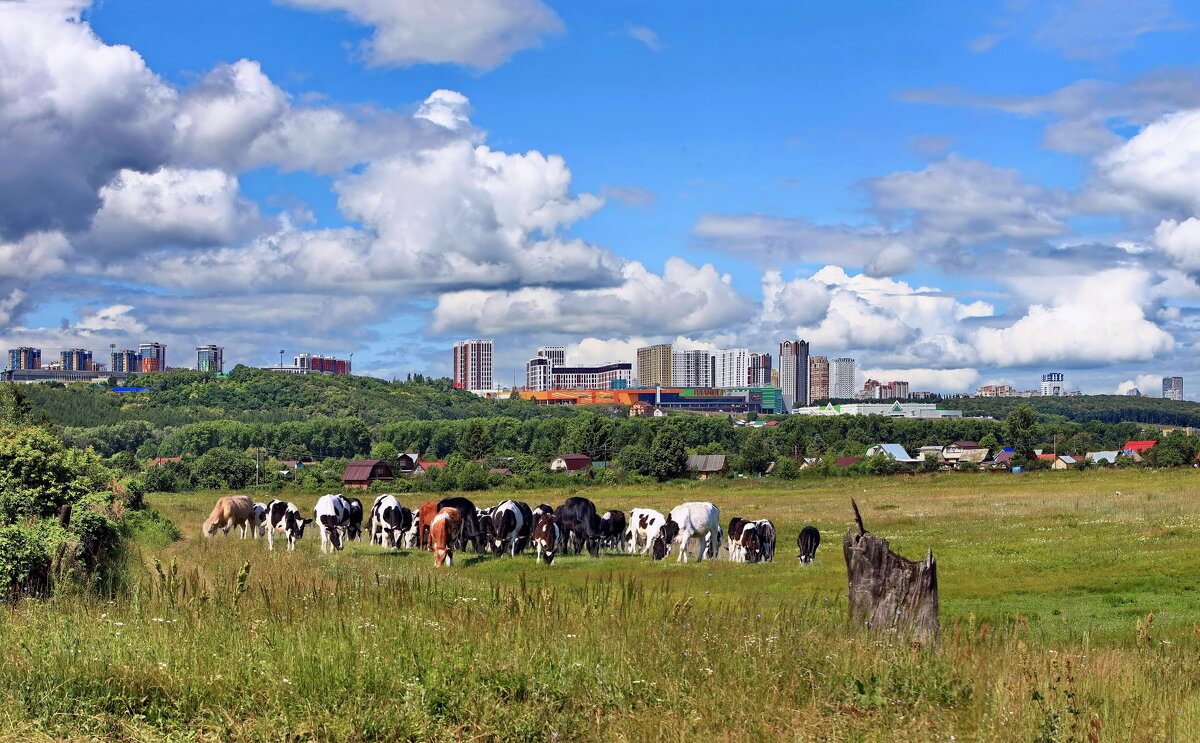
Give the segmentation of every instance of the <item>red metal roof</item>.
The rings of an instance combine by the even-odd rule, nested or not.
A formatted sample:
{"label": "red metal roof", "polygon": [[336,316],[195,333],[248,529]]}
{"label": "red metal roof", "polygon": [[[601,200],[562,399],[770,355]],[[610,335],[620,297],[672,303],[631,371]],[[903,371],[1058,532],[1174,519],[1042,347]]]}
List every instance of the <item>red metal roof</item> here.
{"label": "red metal roof", "polygon": [[430,466],[444,468],[446,465],[446,461],[424,460],[418,460],[418,463],[421,468],[428,470]]}
{"label": "red metal roof", "polygon": [[591,458],[585,455],[577,454],[569,454],[565,455],[560,455],[557,459],[562,459],[568,471],[575,471],[583,469],[590,466],[592,462]]}
{"label": "red metal roof", "polygon": [[862,461],[863,457],[842,457],[835,460],[835,465],[839,467],[849,467]]}
{"label": "red metal roof", "polygon": [[1142,441],[1129,441],[1124,447],[1123,451],[1133,451],[1139,454],[1156,445],[1158,441],[1152,440],[1144,440]]}
{"label": "red metal roof", "polygon": [[1042,460],[1054,460],[1057,456],[1051,453],[1049,454],[1036,454],[1037,459]]}
{"label": "red metal roof", "polygon": [[392,477],[391,469],[381,460],[356,460],[347,464],[342,477],[343,482],[359,482],[371,480],[376,466],[382,463],[387,472],[386,477]]}

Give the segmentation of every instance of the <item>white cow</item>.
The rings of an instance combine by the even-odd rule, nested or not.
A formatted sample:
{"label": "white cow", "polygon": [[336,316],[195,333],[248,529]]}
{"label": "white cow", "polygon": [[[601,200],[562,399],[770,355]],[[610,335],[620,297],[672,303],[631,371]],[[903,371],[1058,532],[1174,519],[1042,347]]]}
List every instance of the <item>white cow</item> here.
{"label": "white cow", "polygon": [[322,538],[321,549],[322,553],[343,549],[350,517],[350,504],[343,496],[335,494],[325,494],[319,499],[314,509],[314,520],[318,526]]}
{"label": "white cow", "polygon": [[706,502],[690,502],[674,507],[652,543],[652,555],[655,560],[661,560],[667,555],[673,545],[677,545],[679,550],[678,562],[687,561],[690,539],[695,538],[700,539],[700,547],[696,562],[701,561],[707,553],[711,560],[715,561],[720,545],[722,532],[719,523],[719,512],[714,504]]}
{"label": "white cow", "polygon": [[657,510],[642,508],[636,508],[631,511],[627,524],[626,543],[629,554],[639,553],[644,554],[648,552],[652,542],[667,519]]}

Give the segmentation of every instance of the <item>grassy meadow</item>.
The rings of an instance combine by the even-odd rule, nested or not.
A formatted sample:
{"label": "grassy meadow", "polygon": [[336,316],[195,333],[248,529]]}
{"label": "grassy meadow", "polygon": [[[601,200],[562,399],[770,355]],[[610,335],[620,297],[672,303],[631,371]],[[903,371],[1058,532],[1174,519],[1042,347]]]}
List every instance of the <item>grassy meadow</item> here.
{"label": "grassy meadow", "polygon": [[[786,483],[736,482],[584,491],[600,508],[669,507],[688,500],[712,500],[729,517],[772,518],[781,532],[775,564],[683,563],[612,554],[563,558],[547,569],[527,554],[514,560],[458,554],[454,569],[434,570],[432,555],[353,544],[340,554],[320,555],[318,535],[310,529],[295,553],[266,551],[265,542],[198,535],[217,493],[154,495],[149,501],[183,528],[184,540],[171,544],[147,534],[131,555],[132,587],[115,600],[65,595],[43,602],[7,602],[0,625],[0,738],[18,740],[238,741],[697,741],[1200,741],[1200,525],[1196,471],[1106,471],[1078,473],[944,475]],[[847,626],[841,537],[852,521],[849,497],[858,499],[868,529],[889,539],[894,550],[916,559],[930,546],[938,557],[943,636],[934,646],[919,647]],[[806,523],[822,530],[816,564],[798,566],[794,539]],[[515,497],[557,505],[570,493],[539,491]],[[483,506],[509,496],[494,492],[471,495]],[[283,493],[309,512],[317,497]]]}

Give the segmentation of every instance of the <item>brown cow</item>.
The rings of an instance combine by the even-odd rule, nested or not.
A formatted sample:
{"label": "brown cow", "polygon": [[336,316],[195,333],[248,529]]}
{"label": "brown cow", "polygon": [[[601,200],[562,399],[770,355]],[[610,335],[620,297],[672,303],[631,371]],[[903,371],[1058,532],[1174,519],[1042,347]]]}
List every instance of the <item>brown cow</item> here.
{"label": "brown cow", "polygon": [[430,549],[429,536],[429,531],[433,521],[438,513],[437,503],[433,501],[427,501],[420,506],[418,513],[418,523],[417,546],[421,549]]}
{"label": "brown cow", "polygon": [[235,526],[241,526],[241,538],[245,539],[249,530],[254,527],[254,502],[247,496],[239,495],[237,496],[226,496],[219,499],[210,515],[203,525],[202,532],[206,537],[213,537],[218,529],[223,530],[224,535],[228,536],[229,531]]}
{"label": "brown cow", "polygon": [[457,509],[446,507],[440,510],[433,520],[430,530],[430,535],[433,549],[435,553],[435,567],[444,565],[453,567],[453,545],[459,537],[462,529],[462,518]]}

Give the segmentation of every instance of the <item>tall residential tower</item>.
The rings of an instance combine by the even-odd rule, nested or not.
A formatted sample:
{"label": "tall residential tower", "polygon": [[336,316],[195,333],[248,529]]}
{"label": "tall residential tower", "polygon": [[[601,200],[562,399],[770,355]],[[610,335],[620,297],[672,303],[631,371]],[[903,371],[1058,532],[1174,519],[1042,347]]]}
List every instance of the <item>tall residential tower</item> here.
{"label": "tall residential tower", "polygon": [[472,391],[485,391],[494,389],[493,370],[493,339],[471,339],[455,343],[453,350],[453,379],[455,387]]}
{"label": "tall residential tower", "polygon": [[787,340],[780,343],[779,350],[779,373],[781,393],[786,407],[789,411],[796,407],[806,407],[809,403],[809,373],[809,343],[802,340]]}

